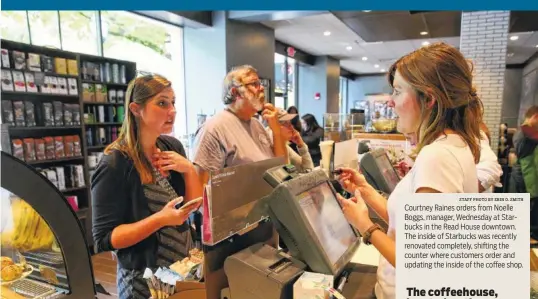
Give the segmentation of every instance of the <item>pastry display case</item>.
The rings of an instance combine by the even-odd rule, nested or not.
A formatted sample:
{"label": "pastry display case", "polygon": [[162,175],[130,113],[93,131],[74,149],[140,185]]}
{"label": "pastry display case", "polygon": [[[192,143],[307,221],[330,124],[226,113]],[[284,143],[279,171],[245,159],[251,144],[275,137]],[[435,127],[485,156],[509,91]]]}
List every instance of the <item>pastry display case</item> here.
{"label": "pastry display case", "polygon": [[1,298],[17,299],[22,298],[59,298],[86,299],[95,297],[95,289],[90,254],[81,224],[63,194],[44,176],[25,163],[4,152],[1,152],[1,207],[0,228],[1,254]]}
{"label": "pastry display case", "polygon": [[364,132],[364,125],[365,121],[363,112],[359,113],[351,113],[347,114],[333,113],[325,113],[323,117],[324,140],[331,140],[337,142],[353,139],[358,134]]}

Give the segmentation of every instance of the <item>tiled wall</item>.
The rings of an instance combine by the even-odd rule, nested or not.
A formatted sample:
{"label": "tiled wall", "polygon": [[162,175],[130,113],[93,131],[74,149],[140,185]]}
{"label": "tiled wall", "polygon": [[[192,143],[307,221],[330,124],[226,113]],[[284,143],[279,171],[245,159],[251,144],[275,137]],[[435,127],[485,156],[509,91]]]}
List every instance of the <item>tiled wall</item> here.
{"label": "tiled wall", "polygon": [[463,12],[462,16],[460,48],[464,55],[473,61],[474,65],[474,83],[483,102],[485,110],[484,113],[484,120],[491,132],[492,139],[491,141],[492,149],[496,152],[498,144],[498,130],[501,118],[501,113],[503,97],[504,79],[508,38],[508,31],[510,15],[509,11],[477,11],[475,12]]}

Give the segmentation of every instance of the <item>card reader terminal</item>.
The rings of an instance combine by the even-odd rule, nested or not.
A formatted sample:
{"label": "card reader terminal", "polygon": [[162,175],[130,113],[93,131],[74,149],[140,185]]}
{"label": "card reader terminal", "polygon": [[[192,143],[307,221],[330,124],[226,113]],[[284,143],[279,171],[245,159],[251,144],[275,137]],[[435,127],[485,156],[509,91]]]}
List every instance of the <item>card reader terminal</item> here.
{"label": "card reader terminal", "polygon": [[291,164],[286,164],[288,165],[284,165],[272,168],[266,171],[263,178],[268,183],[273,187],[276,187],[283,182],[288,181],[300,175],[296,167]]}

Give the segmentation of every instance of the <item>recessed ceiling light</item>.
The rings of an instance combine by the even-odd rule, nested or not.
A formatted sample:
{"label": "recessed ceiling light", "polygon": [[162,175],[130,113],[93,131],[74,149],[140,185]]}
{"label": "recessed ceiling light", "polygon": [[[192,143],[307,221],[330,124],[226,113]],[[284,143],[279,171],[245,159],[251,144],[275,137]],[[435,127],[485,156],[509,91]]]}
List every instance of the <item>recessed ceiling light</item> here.
{"label": "recessed ceiling light", "polygon": [[538,44],[537,43],[536,48],[538,48]]}
{"label": "recessed ceiling light", "polygon": [[379,70],[382,72],[383,72],[387,71],[384,69]]}
{"label": "recessed ceiling light", "polygon": [[426,35],[429,33],[426,31],[422,31],[421,33],[420,31],[420,35]]}
{"label": "recessed ceiling light", "polygon": [[352,48],[351,46],[347,46],[346,48],[348,51],[353,49]]}
{"label": "recessed ceiling light", "polygon": [[422,44],[422,46],[426,46],[430,45],[430,42],[426,41],[425,40]]}
{"label": "recessed ceiling light", "polygon": [[375,68],[379,68],[379,65],[377,64],[374,65]]}
{"label": "recessed ceiling light", "polygon": [[363,58],[362,56],[362,60],[365,61],[368,59],[365,55]]}
{"label": "recessed ceiling light", "polygon": [[371,12],[371,10],[363,10],[363,12]]}
{"label": "recessed ceiling light", "polygon": [[331,33],[330,31],[326,31],[322,34],[324,34],[324,36],[328,36],[332,34]]}
{"label": "recessed ceiling light", "polygon": [[512,36],[511,35],[510,40],[514,41],[519,39],[519,36]]}

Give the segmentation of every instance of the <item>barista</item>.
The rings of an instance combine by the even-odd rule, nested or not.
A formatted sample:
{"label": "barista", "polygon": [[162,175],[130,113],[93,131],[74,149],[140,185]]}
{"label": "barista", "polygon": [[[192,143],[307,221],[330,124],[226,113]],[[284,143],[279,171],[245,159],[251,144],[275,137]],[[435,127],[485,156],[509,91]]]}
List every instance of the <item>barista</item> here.
{"label": "barista", "polygon": [[[399,117],[398,124],[398,131],[404,134],[413,134],[417,135],[416,161],[410,172],[399,182],[387,201],[372,188],[361,174],[352,169],[343,169],[340,178],[343,187],[356,197],[352,200],[345,200],[339,197],[346,218],[363,235],[365,244],[373,244],[381,254],[378,272],[378,280],[375,289],[377,299],[395,299],[395,240],[396,202],[399,198],[415,193],[477,193],[478,189],[476,170],[476,165],[480,157],[480,143],[481,102],[472,86],[472,71],[467,61],[458,49],[444,43],[437,43],[419,49],[401,58],[391,66],[389,73],[389,83],[393,88],[393,93],[389,102]],[[387,234],[370,220],[367,204],[389,224]]]}

